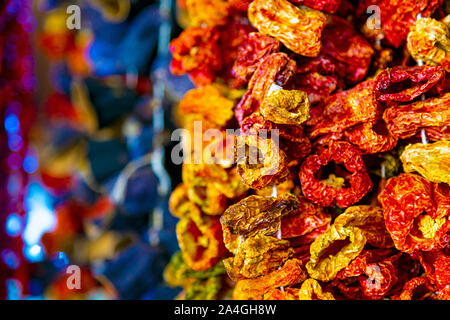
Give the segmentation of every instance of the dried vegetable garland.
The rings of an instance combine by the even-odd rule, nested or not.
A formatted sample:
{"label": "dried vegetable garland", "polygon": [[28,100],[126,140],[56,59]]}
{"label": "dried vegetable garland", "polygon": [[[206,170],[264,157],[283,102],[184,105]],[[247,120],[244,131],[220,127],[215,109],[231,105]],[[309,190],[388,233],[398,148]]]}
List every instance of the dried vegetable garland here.
{"label": "dried vegetable garland", "polygon": [[[180,299],[327,299],[450,299],[449,217],[450,213],[450,98],[448,88],[450,20],[442,0],[378,0],[362,1],[330,0],[256,0],[252,1],[186,0],[178,3],[187,28],[169,45],[173,56],[171,71],[175,74],[187,74],[196,86],[181,101],[179,111],[189,136],[215,128],[221,130],[201,150],[207,156],[198,161],[195,152],[187,155],[183,168],[183,183],[176,188],[170,199],[171,212],[181,219],[176,230],[181,252],[174,257],[166,270],[166,281],[185,289]],[[379,8],[379,25],[369,25],[368,7]],[[226,129],[239,129],[240,136],[226,136]],[[253,163],[252,154],[262,155],[262,162]],[[261,135],[264,131],[277,136],[277,141]],[[195,148],[195,141],[187,138],[186,142]],[[202,121],[200,130],[195,121]]]}

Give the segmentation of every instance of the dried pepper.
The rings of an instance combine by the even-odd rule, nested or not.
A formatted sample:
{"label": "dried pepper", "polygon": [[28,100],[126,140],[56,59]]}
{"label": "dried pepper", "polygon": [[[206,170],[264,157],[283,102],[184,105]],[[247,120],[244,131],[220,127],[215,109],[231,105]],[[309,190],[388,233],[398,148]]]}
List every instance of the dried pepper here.
{"label": "dried pepper", "polygon": [[[360,200],[372,187],[372,183],[369,177],[360,152],[354,147],[348,143],[340,141],[332,143],[328,149],[325,149],[318,154],[310,156],[305,160],[301,166],[299,175],[303,193],[311,202],[324,206],[332,206],[335,204],[342,208],[346,207]],[[351,173],[348,178],[350,186],[337,189],[321,182],[317,177],[320,168],[328,164],[331,161],[344,164],[345,168]]]}
{"label": "dried pepper", "polygon": [[248,85],[248,90],[237,106],[235,112],[236,118],[240,124],[248,116],[257,111],[269,91],[270,87],[274,84],[282,86],[290,79],[295,72],[296,66],[295,61],[289,58],[287,54],[279,52],[271,54],[261,60]]}
{"label": "dried pepper", "polygon": [[426,276],[429,281],[434,287],[438,292],[437,294],[439,299],[444,300],[450,300],[450,294],[449,290],[450,282],[450,256],[449,252],[448,239],[447,240],[447,245],[444,249],[428,252],[420,252],[419,255],[420,262],[425,271]]}
{"label": "dried pepper", "polygon": [[450,72],[450,33],[449,26],[444,23],[431,18],[422,18],[417,21],[415,25],[411,27],[407,40],[407,47],[412,56],[416,61],[420,60],[428,64],[436,65],[440,65],[448,72]]}
{"label": "dried pepper", "polygon": [[379,111],[378,104],[375,98],[374,91],[374,80],[367,80],[360,83],[350,90],[344,91],[334,94],[327,98],[319,105],[315,108],[311,110],[311,119],[306,123],[310,126],[309,135],[310,139],[324,134],[341,132],[357,124],[365,122],[375,122],[379,116]]}
{"label": "dried pepper", "polygon": [[296,209],[298,203],[296,197],[290,194],[282,194],[278,198],[270,197],[265,197],[253,195],[248,197],[229,207],[220,218],[224,231],[224,241],[228,250],[234,253],[237,252],[238,244],[246,238],[254,236],[258,234],[271,235],[277,233],[281,223],[281,217]]}
{"label": "dried pepper", "polygon": [[237,159],[237,171],[246,185],[254,189],[260,189],[268,185],[282,182],[288,175],[286,155],[276,144],[272,138],[265,139],[254,135],[242,136],[237,139],[236,151]]}
{"label": "dried pepper", "polygon": [[220,48],[218,43],[219,37],[219,33],[217,29],[213,27],[204,28],[198,27],[192,27],[182,32],[179,37],[173,40],[170,44],[170,50],[173,56],[170,67],[171,73],[178,75],[188,73],[192,81],[197,85],[206,85],[211,83],[215,78],[216,73],[222,68],[222,64]]}
{"label": "dried pepper", "polygon": [[443,182],[450,185],[450,141],[440,141],[434,143],[425,145],[420,143],[406,146],[400,158],[402,162],[404,171],[408,173],[416,171],[428,180],[435,183],[439,183]]}
{"label": "dried pepper", "polygon": [[345,79],[351,83],[355,83],[364,79],[368,71],[374,51],[368,41],[356,31],[352,25],[344,19],[337,17],[333,17],[331,22],[327,24],[323,32],[322,39],[322,44],[321,55],[330,57],[335,67],[335,71],[340,77]]}
{"label": "dried pepper", "polygon": [[367,243],[374,247],[383,248],[388,248],[393,246],[392,240],[386,229],[382,209],[379,207],[364,205],[359,206],[353,206],[346,209],[344,213],[338,216],[334,221],[334,226],[341,225],[345,227],[349,226],[358,227],[363,233],[367,241]]}
{"label": "dried pepper", "polygon": [[398,295],[396,295],[392,298],[395,300],[412,300],[415,295],[417,300],[422,300],[432,296],[433,290],[429,284],[428,280],[424,277],[415,277],[408,281],[404,286],[402,292]]}
{"label": "dried pepper", "polygon": [[296,210],[291,212],[282,218],[281,223],[281,237],[284,239],[291,239],[306,236],[318,229],[328,228],[331,220],[330,216],[324,212],[323,208],[312,203],[302,196],[298,196],[297,199],[298,202]]}
{"label": "dried pepper", "polygon": [[423,101],[419,101],[404,105],[389,108],[385,110],[383,117],[391,134],[401,139],[409,138],[417,134],[420,129],[424,129],[429,140],[450,140],[450,130],[448,125],[450,122],[450,93],[447,93],[440,97],[427,99]]}
{"label": "dried pepper", "polygon": [[299,125],[309,119],[309,103],[307,95],[305,92],[297,90],[280,90],[275,90],[268,94],[260,107],[260,111],[263,117],[268,120],[278,124],[282,124]]}
{"label": "dried pepper", "polygon": [[232,72],[236,78],[240,79],[243,83],[247,83],[258,67],[260,61],[269,55],[280,50],[280,42],[276,39],[257,32],[253,32],[248,35],[246,40],[239,46],[238,51],[237,58],[234,64]]}
{"label": "dried pepper", "polygon": [[[387,295],[398,281],[396,265],[399,255],[391,256],[392,252],[389,250],[365,250],[344,269],[339,272],[337,278],[341,280],[338,286],[342,293],[349,298],[372,299],[382,299]],[[351,281],[357,282],[359,284],[356,287]],[[353,284],[350,288],[346,283]]]}
{"label": "dried pepper", "polygon": [[[169,210],[180,219],[177,230],[181,251],[170,268],[174,275],[167,280],[184,288],[181,299],[216,298],[281,300],[388,299],[450,299],[449,251],[450,177],[450,98],[448,77],[449,17],[442,19],[445,13],[444,0],[363,0],[358,3],[340,0],[245,0],[185,0],[182,6],[191,19],[185,24],[191,26],[171,43],[173,74],[188,74],[197,88],[189,91],[180,102],[179,112],[184,126],[191,135],[197,129],[193,121],[203,121],[200,134],[207,135],[208,129],[217,128],[220,133],[201,146],[201,162],[183,163],[183,182],[174,191],[169,202]],[[231,296],[223,296],[229,286],[232,290]],[[195,149],[188,159],[197,159]],[[227,127],[233,131],[232,135],[224,134]],[[183,141],[195,146],[190,139]]]}
{"label": "dried pepper", "polygon": [[189,267],[194,270],[197,271],[207,270],[216,264],[225,252],[225,247],[222,238],[222,231],[220,223],[217,218],[200,214],[192,214],[188,216],[181,218],[177,225],[176,230],[177,236],[184,260]]}
{"label": "dried pepper", "polygon": [[301,262],[295,259],[290,259],[279,269],[272,272],[264,276],[252,279],[245,279],[237,281],[233,293],[233,299],[238,300],[257,300],[262,299],[265,293],[274,288],[278,287],[294,285],[305,280],[306,276],[301,267]]}
{"label": "dried pepper", "polygon": [[326,22],[326,16],[322,13],[318,11],[310,9],[301,9],[295,6],[286,0],[255,0],[249,5],[248,15],[250,22],[263,34],[271,36],[278,39],[289,49],[298,54],[305,56],[317,56],[321,47],[321,34]]}
{"label": "dried pepper", "polygon": [[450,223],[449,219],[450,211],[450,188],[448,185],[432,183],[417,175],[405,173],[389,179],[385,188],[378,198],[382,206],[387,230],[388,230],[397,249],[404,252],[411,253],[419,251],[428,251],[443,248],[448,242],[448,237],[447,233],[450,229]]}
{"label": "dried pepper", "polygon": [[322,281],[329,281],[334,279],[337,275],[339,271],[349,265],[352,260],[357,257],[364,248],[366,243],[366,239],[362,230],[356,227],[339,225],[332,225],[325,233],[316,238],[310,247],[311,256],[309,261],[306,265],[307,271],[312,278]]}
{"label": "dried pepper", "polygon": [[409,102],[416,98],[420,95],[428,91],[439,83],[445,76],[445,71],[439,66],[429,66],[401,67],[397,66],[391,69],[388,69],[382,72],[375,78],[374,91],[375,98],[379,101],[388,103]]}
{"label": "dried pepper", "polygon": [[396,145],[398,140],[395,136],[391,135],[387,128],[386,124],[382,119],[374,124],[368,123],[364,123],[360,124],[348,129],[344,132],[345,140],[351,143],[356,146],[365,154],[370,154],[384,152],[392,150]]}
{"label": "dried pepper", "polygon": [[240,278],[253,278],[267,274],[275,270],[290,258],[291,258],[294,252],[293,248],[289,248],[289,241],[285,240],[281,240],[274,237],[268,236],[262,234],[258,234],[248,238],[241,243],[234,257],[225,259],[224,264],[231,279],[235,281]]}

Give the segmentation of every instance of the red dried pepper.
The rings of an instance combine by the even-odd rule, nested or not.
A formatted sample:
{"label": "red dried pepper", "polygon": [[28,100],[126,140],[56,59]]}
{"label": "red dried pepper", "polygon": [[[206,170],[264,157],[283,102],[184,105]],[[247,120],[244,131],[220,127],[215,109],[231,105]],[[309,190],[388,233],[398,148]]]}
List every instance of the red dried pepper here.
{"label": "red dried pepper", "polygon": [[281,150],[285,152],[289,159],[301,159],[308,155],[311,149],[311,144],[304,132],[303,126],[285,125],[276,124],[263,118],[258,112],[257,112],[244,119],[242,123],[241,129],[244,134],[250,134],[259,135],[261,130],[266,130],[269,138],[270,137],[275,134],[272,130],[278,130],[279,142]]}
{"label": "red dried pepper", "polygon": [[188,73],[192,81],[199,86],[209,84],[215,79],[215,75],[222,67],[221,52],[218,42],[219,38],[219,34],[217,29],[213,27],[193,27],[187,29],[181,33],[179,37],[171,41],[170,48],[173,58],[171,62],[170,69],[173,74],[180,75]]}
{"label": "red dried pepper", "polygon": [[381,26],[384,32],[384,36],[391,44],[397,48],[404,43],[408,34],[410,27],[415,24],[418,14],[421,14],[424,18],[430,16],[443,2],[443,0],[364,0],[359,2],[357,13],[361,15],[366,13],[367,8],[372,5],[377,5],[379,8]]}
{"label": "red dried pepper", "polygon": [[415,277],[410,280],[405,284],[401,293],[392,297],[393,300],[412,300],[415,295],[417,300],[423,300],[433,294],[433,290],[426,277]]}
{"label": "red dried pepper", "polygon": [[264,100],[271,85],[275,84],[282,86],[290,79],[295,72],[296,68],[296,64],[294,60],[290,59],[287,54],[279,52],[271,54],[263,59],[254,73],[249,83],[247,92],[236,107],[235,115],[240,125],[245,118],[258,110],[260,105]]}
{"label": "red dried pepper", "polygon": [[395,104],[398,102],[407,102],[411,101],[422,94],[427,92],[445,77],[445,70],[439,66],[425,66],[403,67],[397,66],[393,68],[385,70],[378,75],[375,80],[374,90],[375,98],[380,101],[390,104]]}
{"label": "red dried pepper", "polygon": [[[342,208],[347,207],[361,199],[372,187],[372,183],[366,170],[360,151],[347,142],[338,141],[331,143],[330,147],[315,155],[309,156],[302,164],[299,175],[304,195],[311,201],[322,206],[332,206],[335,204]],[[338,163],[343,163],[345,167],[351,174],[349,178],[350,187],[338,189],[323,183],[317,178],[320,168],[331,161]]]}
{"label": "red dried pepper", "polygon": [[427,138],[431,140],[450,140],[450,92],[441,97],[424,100],[405,105],[389,108],[385,110],[383,117],[391,134],[401,139],[409,138],[419,133],[420,129],[425,129]]}
{"label": "red dried pepper", "polygon": [[428,251],[443,248],[448,242],[448,235],[447,233],[450,229],[450,222],[448,218],[450,215],[450,186],[443,184],[434,184],[415,174],[402,174],[388,180],[385,188],[378,198],[382,206],[387,229],[391,235],[397,249],[404,252],[411,253],[419,251]]}
{"label": "red dried pepper", "polygon": [[374,124],[368,123],[364,123],[360,124],[348,129],[344,133],[345,139],[349,142],[356,146],[363,151],[363,154],[370,154],[389,151],[395,147],[397,143],[397,138],[391,134],[387,129],[385,122],[381,120]]}
{"label": "red dried pepper", "polygon": [[350,83],[355,83],[364,79],[368,71],[372,56],[374,52],[367,40],[359,34],[349,22],[344,19],[337,17],[333,17],[331,21],[327,25],[324,30],[322,36],[322,45],[321,54],[331,58],[335,66],[335,71],[340,78],[345,79]]}
{"label": "red dried pepper", "polygon": [[341,132],[357,124],[365,122],[375,122],[379,116],[378,104],[375,99],[373,92],[374,81],[370,79],[359,84],[352,89],[334,94],[326,99],[318,106],[310,109],[311,119],[306,123],[311,126],[309,134],[310,138],[314,138],[320,135],[331,133],[336,133]]}
{"label": "red dried pepper", "polygon": [[233,75],[242,81],[242,83],[247,83],[257,68],[262,59],[273,53],[278,52],[280,48],[280,42],[276,39],[262,34],[258,32],[251,32],[246,39],[239,47],[237,57],[232,70]]}
{"label": "red dried pepper", "polygon": [[336,13],[341,3],[341,0],[290,0],[290,3],[291,2],[298,5],[303,5],[311,8],[317,10],[332,14]]}
{"label": "red dried pepper", "polygon": [[441,250],[428,252],[421,252],[418,254],[420,262],[425,271],[427,278],[434,286],[438,291],[438,295],[439,299],[446,300],[450,300],[450,294],[449,290],[450,284],[450,256],[448,242],[448,237],[447,240],[447,247]]}
{"label": "red dried pepper", "polygon": [[331,221],[331,217],[324,212],[323,208],[312,203],[302,196],[298,196],[298,206],[296,210],[290,213],[281,219],[281,239],[288,239],[302,237],[312,233],[314,230],[325,227],[325,229],[328,227]]}

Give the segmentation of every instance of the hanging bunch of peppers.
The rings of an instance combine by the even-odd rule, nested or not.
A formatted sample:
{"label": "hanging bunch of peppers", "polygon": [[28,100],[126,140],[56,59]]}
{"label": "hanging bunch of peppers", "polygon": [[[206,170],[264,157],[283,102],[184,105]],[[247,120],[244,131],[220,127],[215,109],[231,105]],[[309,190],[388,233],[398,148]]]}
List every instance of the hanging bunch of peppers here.
{"label": "hanging bunch of peppers", "polygon": [[221,0],[179,0],[179,19],[186,28],[170,45],[172,55],[171,70],[174,75],[188,74],[195,87],[180,102],[178,112],[182,116],[186,151],[183,167],[183,183],[176,188],[170,199],[170,212],[178,218],[177,235],[181,251],[173,257],[165,272],[168,284],[185,288],[180,298],[235,299],[450,299],[449,249],[450,177],[450,115],[448,86],[450,25],[443,0],[408,1],[284,0],[225,1]]}

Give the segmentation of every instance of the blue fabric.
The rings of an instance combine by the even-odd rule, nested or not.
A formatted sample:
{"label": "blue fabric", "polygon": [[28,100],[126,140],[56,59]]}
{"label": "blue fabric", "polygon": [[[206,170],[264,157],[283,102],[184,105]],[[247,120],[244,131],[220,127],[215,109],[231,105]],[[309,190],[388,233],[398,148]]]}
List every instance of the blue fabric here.
{"label": "blue fabric", "polygon": [[131,73],[135,74],[148,72],[149,65],[148,64],[156,48],[158,37],[158,28],[161,20],[159,14],[157,5],[151,5],[138,14],[134,19],[119,24],[108,22],[103,20],[100,13],[93,9],[88,9],[90,16],[91,26],[95,35],[95,39],[89,51],[89,56],[92,63],[95,74],[102,76]]}
{"label": "blue fabric", "polygon": [[144,243],[139,243],[124,250],[114,259],[106,262],[102,274],[107,277],[116,289],[121,299],[139,299],[151,288],[155,288],[163,281],[162,274],[165,266],[168,262],[170,257],[161,249]]}

